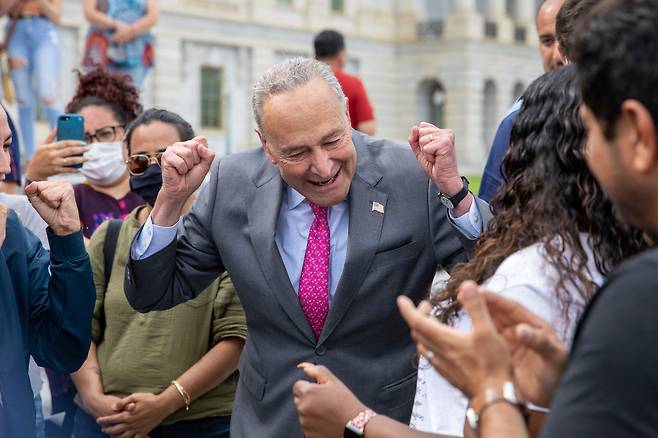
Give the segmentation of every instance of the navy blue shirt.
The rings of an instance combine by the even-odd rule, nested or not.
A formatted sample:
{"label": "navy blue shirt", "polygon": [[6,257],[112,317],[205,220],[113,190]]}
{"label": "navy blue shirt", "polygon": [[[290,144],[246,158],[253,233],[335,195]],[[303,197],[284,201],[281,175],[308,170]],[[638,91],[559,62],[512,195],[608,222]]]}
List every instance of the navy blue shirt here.
{"label": "navy blue shirt", "polygon": [[65,236],[56,236],[48,228],[48,238],[51,250],[51,255],[43,247],[39,239],[22,225],[14,212],[10,210],[6,225],[6,237],[0,248],[0,351],[2,355],[0,362],[0,390],[4,420],[0,420],[0,437],[11,436],[32,437],[35,433],[35,417],[33,397],[28,376],[28,356],[33,356],[37,364],[68,373],[75,371],[82,365],[87,356],[91,340],[91,321],[96,296],[89,258],[85,249],[81,231]]}
{"label": "navy blue shirt", "polygon": [[512,127],[515,119],[521,108],[522,101],[519,98],[508,114],[500,124],[495,135],[488,159],[483,174],[478,195],[479,198],[484,200],[489,204],[504,181],[501,169],[502,160],[509,146]]}

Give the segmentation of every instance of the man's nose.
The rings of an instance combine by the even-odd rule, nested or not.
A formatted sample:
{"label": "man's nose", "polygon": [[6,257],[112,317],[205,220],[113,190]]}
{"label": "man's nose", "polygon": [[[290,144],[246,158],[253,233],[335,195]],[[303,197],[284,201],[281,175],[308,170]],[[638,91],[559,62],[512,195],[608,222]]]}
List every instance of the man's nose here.
{"label": "man's nose", "polygon": [[313,153],[311,171],[322,178],[327,178],[331,177],[332,167],[332,161],[329,154],[325,151],[321,149]]}

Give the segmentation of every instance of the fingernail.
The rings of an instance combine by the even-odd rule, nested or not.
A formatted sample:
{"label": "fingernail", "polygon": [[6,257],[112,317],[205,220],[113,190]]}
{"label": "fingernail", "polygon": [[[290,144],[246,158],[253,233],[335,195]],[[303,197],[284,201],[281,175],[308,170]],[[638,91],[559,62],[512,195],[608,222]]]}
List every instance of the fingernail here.
{"label": "fingernail", "polygon": [[308,362],[302,362],[297,365],[297,368],[304,369],[304,368],[313,366],[313,364]]}

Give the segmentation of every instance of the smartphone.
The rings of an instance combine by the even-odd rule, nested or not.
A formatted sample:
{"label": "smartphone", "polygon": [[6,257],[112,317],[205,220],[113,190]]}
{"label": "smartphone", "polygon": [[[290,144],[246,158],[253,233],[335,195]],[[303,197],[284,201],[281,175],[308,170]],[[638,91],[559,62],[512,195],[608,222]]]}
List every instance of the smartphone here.
{"label": "smartphone", "polygon": [[[57,141],[66,140],[77,140],[83,142],[85,141],[84,124],[84,119],[82,116],[75,114],[63,114],[58,117],[57,128]],[[67,167],[81,168],[83,164],[74,164]],[[82,154],[77,155],[82,157]]]}

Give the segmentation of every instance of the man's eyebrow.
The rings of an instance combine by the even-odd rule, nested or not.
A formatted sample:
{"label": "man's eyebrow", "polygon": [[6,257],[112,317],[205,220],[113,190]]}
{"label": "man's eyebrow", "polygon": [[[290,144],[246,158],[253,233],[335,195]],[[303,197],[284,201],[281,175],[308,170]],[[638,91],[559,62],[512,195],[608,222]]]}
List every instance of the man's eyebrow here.
{"label": "man's eyebrow", "polygon": [[330,133],[326,135],[321,139],[321,143],[323,143],[330,139],[331,138],[342,133],[344,129],[342,128],[341,128],[330,132]]}

